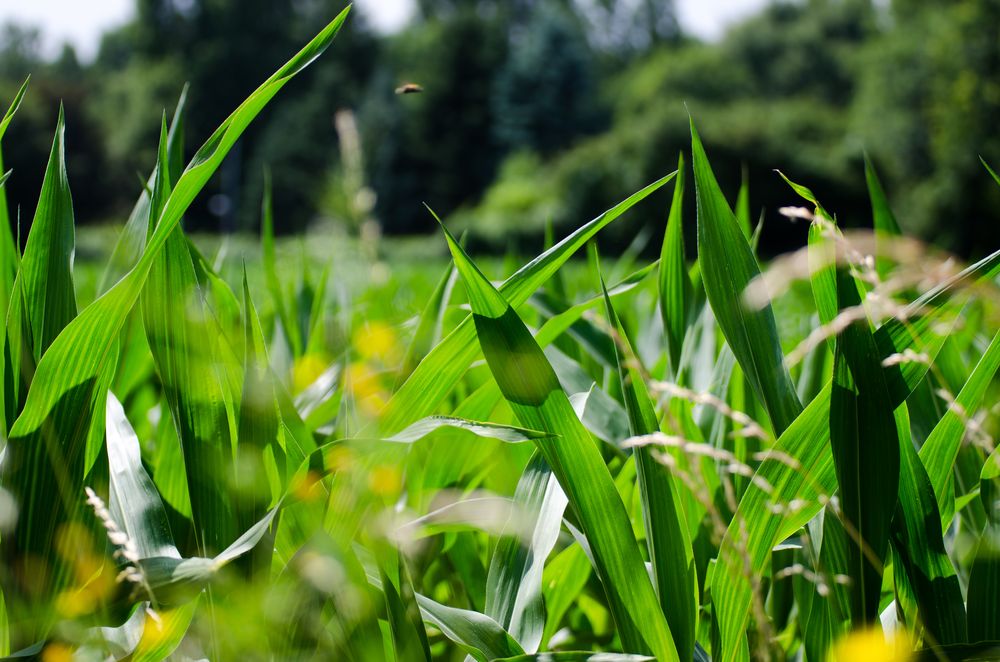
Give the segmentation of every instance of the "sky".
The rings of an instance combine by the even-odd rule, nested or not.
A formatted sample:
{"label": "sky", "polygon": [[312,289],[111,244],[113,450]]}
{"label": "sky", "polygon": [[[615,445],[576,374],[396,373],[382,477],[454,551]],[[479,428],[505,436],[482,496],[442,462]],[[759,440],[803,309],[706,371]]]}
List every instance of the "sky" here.
{"label": "sky", "polygon": [[[43,27],[46,54],[55,54],[62,43],[67,41],[73,44],[82,59],[89,60],[95,54],[101,32],[126,22],[130,16],[134,0],[0,0],[0,23],[11,21]],[[722,34],[727,24],[750,14],[766,4],[766,0],[676,0],[681,23],[686,30],[704,39],[715,39]],[[413,8],[414,0],[356,0],[357,8],[366,13],[374,28],[385,31],[392,31],[405,23]]]}

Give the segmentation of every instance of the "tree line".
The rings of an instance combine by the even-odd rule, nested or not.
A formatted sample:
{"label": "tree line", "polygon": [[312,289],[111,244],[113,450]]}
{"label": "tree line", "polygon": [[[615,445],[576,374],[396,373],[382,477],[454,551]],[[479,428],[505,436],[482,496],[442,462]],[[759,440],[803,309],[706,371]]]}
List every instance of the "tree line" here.
{"label": "tree line", "polygon": [[[1000,163],[1000,6],[991,0],[928,1],[812,0],[777,2],[733,27],[717,42],[705,43],[682,32],[672,3],[654,0],[419,0],[414,20],[396,35],[379,35],[355,11],[330,57],[295,81],[300,91],[276,103],[246,137],[184,221],[190,230],[231,231],[256,229],[266,167],[270,168],[278,230],[299,231],[319,217],[371,217],[388,233],[410,234],[433,229],[424,202],[483,240],[499,245],[513,237],[539,237],[546,223],[575,225],[674,167],[687,139],[688,112],[696,117],[726,191],[748,176],[754,213],[765,209],[765,244],[775,250],[796,242],[803,229],[789,226],[772,212],[795,199],[773,169],[809,184],[847,226],[869,223],[863,168],[864,153],[873,159],[906,230],[968,255],[987,250],[991,215],[1000,199],[979,159]],[[6,187],[9,202],[26,224],[35,205],[60,99],[66,107],[69,175],[79,222],[122,220],[154,160],[159,117],[172,110],[187,83],[189,154],[236,103],[342,4],[337,0],[136,0],[133,20],[103,35],[95,60],[82,64],[69,45],[55,58],[43,58],[39,30],[10,24],[0,33],[0,93],[11,99],[26,75],[33,74],[29,95],[3,143],[4,166],[15,170]],[[649,228],[662,228],[665,204],[642,209]],[[419,87],[420,94],[396,94],[405,82]]]}

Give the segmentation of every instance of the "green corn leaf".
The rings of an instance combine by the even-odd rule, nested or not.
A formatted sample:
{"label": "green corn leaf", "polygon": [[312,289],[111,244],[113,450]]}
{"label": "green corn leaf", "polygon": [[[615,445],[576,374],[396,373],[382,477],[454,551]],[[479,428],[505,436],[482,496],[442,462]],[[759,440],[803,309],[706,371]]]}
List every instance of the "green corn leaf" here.
{"label": "green corn leaf", "polygon": [[[347,15],[344,11],[298,54],[268,80],[231,115],[200,150],[176,183],[144,252],[134,269],[65,327],[39,361],[23,411],[10,429],[2,484],[16,497],[22,513],[15,536],[5,536],[2,543],[7,560],[30,552],[47,561],[53,554],[52,538],[56,528],[79,513],[85,470],[84,454],[88,438],[103,439],[105,398],[118,357],[117,342],[123,325],[138,298],[153,263],[188,206],[204,186],[243,131],[283,85],[319,55],[329,44]],[[63,580],[59,574],[53,574],[53,588]],[[35,623],[38,630],[45,631],[45,623]]]}
{"label": "green corn leaf", "polygon": [[196,598],[222,568],[253,550],[269,530],[279,511],[279,506],[269,512],[218,555],[212,558],[199,557],[179,558],[168,556],[141,558],[135,564],[144,576],[144,583],[140,588],[149,592],[143,597],[165,607],[172,608],[185,604]]}
{"label": "green corn leaf", "polygon": [[[810,269],[810,281],[814,299],[821,323],[825,325],[830,324],[838,314],[836,276],[836,255],[835,240],[828,234],[837,230],[827,219],[818,218],[810,226],[808,237],[808,257]],[[828,344],[833,349],[832,339]]]}
{"label": "green corn leaf", "polygon": [[66,172],[64,110],[60,107],[56,130],[37,206],[18,274],[15,280],[9,308],[5,348],[6,370],[6,419],[8,424],[16,418],[34,374],[37,362],[59,333],[75,316],[77,311],[72,273],[75,239],[72,199]]}
{"label": "green corn leaf", "polygon": [[849,568],[849,554],[850,540],[839,517],[828,506],[810,522],[807,529],[812,543],[811,556],[815,570],[830,589],[829,595],[821,595],[817,587],[810,580],[805,580],[810,595],[806,603],[809,607],[807,619],[803,620],[805,627],[804,637],[807,660],[822,660],[832,642],[845,632],[850,625],[849,597],[845,586],[837,581],[837,575],[846,576]]}
{"label": "green corn leaf", "polygon": [[21,104],[26,93],[30,79],[29,75],[22,84],[15,96],[8,109],[0,121],[0,139],[1,141],[8,127]]}
{"label": "green corn leaf", "polygon": [[[614,350],[612,337],[584,317],[573,322],[565,331],[569,341],[574,341],[577,348],[580,352],[579,359],[585,361],[589,358],[604,366],[612,367],[614,363]],[[529,301],[531,305],[546,317],[551,317],[570,307],[565,301],[554,301],[550,295],[543,291],[532,296]]]}
{"label": "green corn leaf", "polygon": [[971,415],[979,408],[986,391],[1000,367],[1000,331],[994,337],[956,398],[954,407],[949,407],[918,452],[936,496],[937,509],[942,517],[942,524],[948,526],[955,511],[951,487],[954,466],[966,431],[965,417]]}
{"label": "green corn leaf", "polygon": [[[478,353],[472,317],[468,316],[427,355],[391,399],[379,417],[379,424],[383,430],[392,432],[432,413],[473,361]],[[583,226],[521,268],[500,286],[500,293],[515,307],[520,306],[540,287],[578,250],[603,228],[671,180],[675,172],[647,186]]]}
{"label": "green corn leaf", "polygon": [[448,638],[457,644],[476,659],[483,662],[500,658],[520,655],[525,653],[511,635],[492,619],[477,612],[445,606],[419,594],[417,600],[425,620],[437,628]]}
{"label": "green corn leaf", "polygon": [[152,480],[143,468],[138,439],[124,412],[122,405],[113,394],[108,394],[106,427],[108,459],[110,468],[109,510],[112,518],[129,537],[141,557],[180,557],[172,535],[163,504]]}
{"label": "green corn leaf", "polygon": [[898,564],[893,571],[896,575],[905,572],[912,587],[918,606],[920,620],[932,642],[944,645],[963,643],[967,640],[965,607],[956,571],[946,551],[940,524],[941,520],[932,486],[910,437],[910,421],[905,403],[897,409],[895,415],[899,439],[900,455],[899,497],[896,516],[893,522],[893,549]]}
{"label": "green corn leaf", "polygon": [[[200,285],[192,253],[182,229],[179,225],[171,233],[150,269],[140,303],[146,334],[183,453],[194,523],[199,539],[199,554],[204,555],[223,549],[241,527],[256,521],[258,517],[249,518],[249,522],[238,519],[225,477],[231,474],[234,464],[232,441],[221,367],[224,357],[218,344],[223,333],[207,308],[206,294]],[[170,183],[167,177],[166,129],[163,125],[157,180],[150,205],[151,213],[156,216],[170,193]],[[147,231],[152,235],[158,227],[152,220]]]}
{"label": "green corn leaf", "polygon": [[646,662],[656,659],[644,655],[571,651],[560,651],[562,652],[541,653],[505,658],[495,662]]}
{"label": "green corn leaf", "polygon": [[968,595],[968,633],[970,641],[1000,641],[1000,609],[997,604],[996,596],[1000,588],[1000,526],[994,520],[984,529],[976,551],[976,555],[970,573]]}
{"label": "green corn leaf", "polygon": [[393,555],[392,563],[385,562],[380,565],[381,583],[396,659],[401,660],[431,660],[431,653],[421,615],[402,555],[396,550]]}
{"label": "green corn leaf", "polygon": [[691,125],[692,147],[698,215],[698,251],[706,293],[719,325],[751,384],[762,400],[777,435],[785,430],[802,410],[785,364],[772,309],[769,304],[756,312],[748,309],[743,302],[743,293],[752,280],[760,276],[760,270],[749,244],[715,179],[693,121]]}
{"label": "green corn leaf", "polygon": [[[0,314],[6,322],[9,303],[20,260],[19,248],[15,246],[5,189],[0,186]],[[30,78],[30,75],[22,85],[0,123],[0,141],[24,98]],[[0,172],[3,172],[2,150],[0,150]],[[9,170],[4,176],[4,181],[10,175]]]}
{"label": "green corn leaf", "polygon": [[200,601],[196,598],[190,602],[173,609],[150,611],[144,603],[138,606],[126,622],[117,627],[103,627],[89,629],[86,643],[75,651],[75,655],[93,657],[94,659],[139,660],[146,662],[159,662],[169,657],[180,643],[187,631]]}
{"label": "green corn leaf", "polygon": [[[487,662],[498,659],[523,655],[524,651],[513,637],[493,619],[478,612],[446,606],[418,593],[415,598],[424,619],[479,662]],[[379,590],[383,589],[381,574],[367,550],[361,550],[359,554],[370,584]]]}
{"label": "green corn leaf", "polygon": [[734,214],[741,229],[748,240],[751,240],[751,221],[749,191],[749,183],[748,170],[745,162],[741,169],[741,183],[736,202],[734,206]]}
{"label": "green corn leaf", "polygon": [[[801,197],[814,205],[815,217],[810,225],[808,237],[808,258],[810,270],[810,281],[818,313],[822,324],[830,324],[838,314],[836,264],[836,247],[840,234],[835,222],[818,201],[810,189],[791,181],[787,176],[778,171],[783,180]],[[829,343],[831,351],[834,349],[832,339]]]}
{"label": "green corn leaf", "polygon": [[[771,486],[770,493],[752,483],[742,499],[737,512],[720,547],[717,565],[711,581],[712,602],[719,625],[721,651],[713,651],[713,659],[728,661],[748,658],[745,631],[749,622],[752,597],[750,577],[759,577],[764,571],[769,553],[774,546],[809,521],[821,507],[818,502],[821,495],[831,495],[836,488],[836,477],[829,445],[829,419],[831,388],[829,383],[778,439],[771,454],[761,462],[755,477]],[[741,518],[754,517],[754,526],[745,526],[746,532],[742,534]],[[787,464],[783,459],[785,455],[794,459],[794,465]],[[744,566],[744,553],[749,560],[750,568]]]}
{"label": "green corn leaf", "polygon": [[675,186],[660,257],[659,270],[659,306],[664,328],[671,374],[676,376],[680,366],[680,358],[688,320],[688,312],[692,296],[692,288],[686,267],[682,214],[685,179],[685,167],[682,153],[679,158]]}
{"label": "green corn leaf", "polygon": [[522,424],[560,435],[537,443],[564,490],[590,544],[624,646],[631,651],[651,651],[663,660],[678,660],[677,652],[643,563],[624,507],[605,464],[592,438],[579,421],[543,353],[509,303],[478,270],[451,235],[444,230],[454,259],[468,291],[478,337],[488,364],[505,398]]}
{"label": "green corn leaf", "polygon": [[302,354],[303,348],[300,327],[292,318],[282,285],[278,277],[276,267],[274,224],[271,183],[271,177],[269,169],[264,170],[264,188],[261,211],[261,230],[262,264],[264,272],[266,285],[274,305],[277,318],[280,322],[291,347],[293,356],[297,357]]}
{"label": "green corn leaf", "polygon": [[873,164],[867,154],[865,154],[865,173],[873,214],[873,222],[876,233],[880,233],[887,237],[896,237],[902,234],[897,221],[890,207],[884,191]]}
{"label": "green corn leaf", "polygon": [[418,318],[418,322],[411,342],[404,357],[400,371],[400,379],[405,379],[415,368],[423,356],[439,341],[444,311],[448,302],[457,277],[457,270],[450,263],[440,279]]}
{"label": "green corn leaf", "polygon": [[567,499],[541,454],[535,453],[525,469],[514,494],[515,514],[520,513],[533,518],[532,522],[512,522],[514,531],[531,531],[531,538],[523,541],[519,535],[504,535],[499,541],[490,562],[487,584],[485,613],[507,629],[527,653],[536,652],[542,640],[545,623],[545,611],[542,601],[542,579],[545,562],[556,543],[567,504]]}
{"label": "green corn leaf", "polygon": [[[688,528],[670,470],[655,459],[651,447],[639,447],[634,452],[636,470],[649,556],[652,566],[654,583],[662,610],[674,639],[681,660],[691,660],[694,652],[698,604],[697,580]],[[609,322],[618,339],[615,350],[619,375],[631,436],[647,435],[659,432],[659,423],[639,369],[628,366],[636,359],[602,281]]]}
{"label": "green corn leaf", "polygon": [[542,646],[544,647],[559,627],[567,611],[583,590],[590,577],[592,567],[588,556],[579,545],[571,545],[556,555],[546,566],[543,573],[543,594],[547,615],[543,636]]}
{"label": "green corn leaf", "polygon": [[988,163],[980,155],[980,160],[982,164],[996,183],[1000,186],[1000,177]]}
{"label": "green corn leaf", "polygon": [[[851,324],[837,337],[830,415],[830,441],[838,481],[845,527],[851,536],[849,572],[851,579],[851,611],[855,628],[877,620],[881,585],[882,566],[887,554],[890,525],[897,501],[900,460],[899,442],[893,415],[894,406],[887,390],[880,356],[866,317]],[[860,306],[861,300],[855,282],[846,268],[837,270],[839,309]]]}
{"label": "green corn leaf", "polygon": [[796,183],[792,181],[780,170],[776,170],[777,174],[792,188],[794,192],[807,201],[812,203],[817,213],[827,219],[833,220],[833,216],[828,213],[821,205],[813,192],[808,187]]}
{"label": "green corn leaf", "polygon": [[864,157],[865,163],[865,176],[872,208],[874,229],[876,236],[876,268],[880,277],[885,278],[889,273],[891,266],[884,255],[886,251],[884,243],[902,235],[896,219],[890,207],[883,188],[872,162],[866,153]]}
{"label": "green corn leaf", "polygon": [[414,423],[394,435],[383,437],[384,441],[407,444],[415,442],[442,428],[451,428],[470,432],[482,438],[490,438],[509,443],[519,443],[544,439],[552,437],[551,433],[536,431],[509,425],[472,421],[458,417],[430,416]]}
{"label": "green corn leaf", "polygon": [[980,479],[980,497],[987,516],[987,521],[978,543],[969,577],[968,592],[968,633],[970,642],[983,641],[1000,641],[1000,608],[997,603],[996,597],[1000,588],[1000,449],[994,449],[982,467]]}
{"label": "green corn leaf", "polygon": [[[245,528],[262,517],[269,506],[276,502],[287,486],[287,477],[290,471],[285,465],[285,452],[278,442],[281,419],[274,388],[275,383],[268,361],[266,343],[258,316],[252,301],[244,271],[243,285],[245,341],[242,393],[238,417],[238,443],[234,460],[235,479],[239,488],[242,506],[239,510],[240,527]],[[252,563],[253,572],[265,577],[271,566],[270,552],[272,546],[260,546],[261,553],[253,556]],[[270,495],[259,487],[266,476],[271,484]]]}
{"label": "green corn leaf", "polygon": [[[574,305],[546,320],[536,335],[536,340],[542,347],[546,347],[553,342],[587,311],[603,304],[604,300],[603,294],[600,294]],[[659,263],[653,263],[631,274],[609,289],[608,293],[612,297],[631,291],[641,284],[647,277],[655,271]]]}
{"label": "green corn leaf", "polygon": [[158,662],[169,658],[180,644],[188,630],[201,600],[197,598],[188,603],[169,610],[158,612],[158,621],[146,616],[144,620],[142,635],[136,647],[129,658],[133,662]]}
{"label": "green corn leaf", "polygon": [[[887,321],[875,334],[875,338],[884,358],[894,355],[908,347],[913,347],[925,354],[933,361],[949,336],[952,327],[962,308],[971,296],[968,290],[977,284],[990,281],[1000,274],[1000,250],[967,267],[922,295],[906,307],[906,321],[893,318]],[[900,394],[909,394],[917,387],[928,371],[928,366],[921,361],[908,361],[886,369],[886,377],[890,391],[896,400]],[[949,333],[939,333],[935,328],[943,325],[949,328]]]}

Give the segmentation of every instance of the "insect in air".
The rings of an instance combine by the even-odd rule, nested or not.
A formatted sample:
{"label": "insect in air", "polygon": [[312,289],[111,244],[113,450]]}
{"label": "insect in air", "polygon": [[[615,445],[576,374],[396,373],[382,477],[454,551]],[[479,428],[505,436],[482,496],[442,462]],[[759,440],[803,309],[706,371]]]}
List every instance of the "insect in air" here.
{"label": "insect in air", "polygon": [[406,83],[396,88],[395,93],[398,95],[419,93],[423,92],[423,88],[421,85],[414,83]]}

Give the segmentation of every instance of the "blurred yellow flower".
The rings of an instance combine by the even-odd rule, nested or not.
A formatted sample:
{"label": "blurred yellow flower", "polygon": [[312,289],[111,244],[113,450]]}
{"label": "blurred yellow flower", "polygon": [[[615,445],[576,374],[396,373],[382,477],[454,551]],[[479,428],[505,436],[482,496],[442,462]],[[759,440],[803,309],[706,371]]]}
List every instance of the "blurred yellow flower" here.
{"label": "blurred yellow flower", "polygon": [[385,366],[392,366],[400,360],[401,354],[401,346],[396,334],[392,327],[382,321],[370,321],[360,328],[355,330],[352,337],[352,345],[361,357],[369,361],[377,360]]}
{"label": "blurred yellow flower", "polygon": [[355,462],[355,453],[349,446],[342,444],[331,447],[325,454],[325,465],[328,470],[332,472],[337,472],[349,470]]}
{"label": "blurred yellow flower", "polygon": [[329,366],[329,361],[323,356],[316,354],[307,354],[295,360],[292,369],[292,380],[294,393],[300,393],[316,381]]}
{"label": "blurred yellow flower", "polygon": [[301,501],[310,502],[315,501],[321,494],[320,490],[315,489],[320,479],[320,475],[314,471],[309,471],[302,474],[296,474],[291,481],[290,492],[297,499]]}
{"label": "blurred yellow flower", "polygon": [[92,613],[115,591],[117,570],[108,560],[83,552],[74,563],[75,572],[80,585],[63,591],[57,595],[55,605],[59,614],[69,619]]}
{"label": "blurred yellow flower", "polygon": [[71,662],[73,659],[73,649],[65,644],[56,642],[46,645],[41,654],[41,662]]}
{"label": "blurred yellow flower", "polygon": [[60,526],[56,533],[55,542],[58,553],[65,561],[74,562],[84,550],[91,550],[94,544],[91,534],[83,525],[77,522],[70,522]]}
{"label": "blurred yellow flower", "polygon": [[912,658],[912,648],[906,634],[885,635],[880,628],[871,628],[850,633],[839,640],[830,650],[828,657],[828,662],[906,662]]}
{"label": "blurred yellow flower", "polygon": [[402,475],[400,471],[397,467],[390,465],[381,465],[374,468],[369,475],[369,487],[374,494],[383,497],[396,497],[402,488]]}
{"label": "blurred yellow flower", "polygon": [[361,362],[355,362],[348,367],[348,386],[359,409],[368,416],[375,416],[387,402],[389,394],[382,385],[379,375],[366,364]]}

